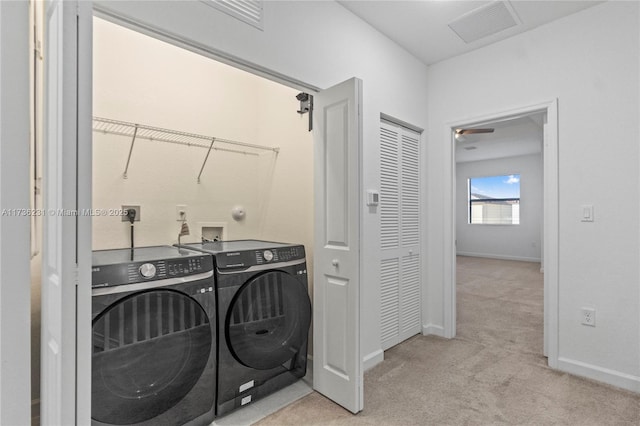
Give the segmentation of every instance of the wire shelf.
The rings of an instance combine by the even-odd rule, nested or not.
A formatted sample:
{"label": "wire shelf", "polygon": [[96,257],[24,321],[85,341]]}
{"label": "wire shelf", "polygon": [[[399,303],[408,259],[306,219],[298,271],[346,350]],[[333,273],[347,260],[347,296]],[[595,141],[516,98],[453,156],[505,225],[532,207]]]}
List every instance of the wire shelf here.
{"label": "wire shelf", "polygon": [[[202,135],[169,129],[110,119],[97,117],[93,117],[93,130],[102,133],[133,137],[145,139],[153,141],[159,141],[191,146],[195,146],[209,149],[212,140],[217,144],[225,144],[266,151],[279,152],[279,148],[258,145],[209,136]],[[211,149],[235,152],[244,154],[257,155],[255,152],[236,150],[215,146]]]}
{"label": "wire shelf", "polygon": [[274,147],[269,147],[226,139],[174,130],[135,123],[98,117],[93,117],[93,131],[105,134],[110,134],[123,136],[132,138],[131,145],[124,173],[124,178],[127,178],[127,174],[134,144],[136,139],[143,139],[196,147],[204,148],[208,150],[198,178],[199,182],[211,150],[235,153],[246,155],[258,156],[259,154],[254,150],[263,151],[270,151],[277,154],[280,148]]}

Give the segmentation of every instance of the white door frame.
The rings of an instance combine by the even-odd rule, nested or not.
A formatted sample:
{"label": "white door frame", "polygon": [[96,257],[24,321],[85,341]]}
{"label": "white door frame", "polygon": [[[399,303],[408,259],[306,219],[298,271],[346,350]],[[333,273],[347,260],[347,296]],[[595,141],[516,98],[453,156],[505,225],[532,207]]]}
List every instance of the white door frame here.
{"label": "white door frame", "polygon": [[451,161],[445,161],[444,186],[444,253],[443,266],[444,288],[444,336],[452,339],[456,334],[456,225],[455,221],[456,203],[456,167],[454,133],[455,128],[476,126],[532,113],[546,113],[547,120],[543,150],[543,247],[544,281],[544,346],[550,368],[557,368],[558,363],[559,311],[558,258],[559,254],[558,241],[559,204],[558,199],[558,100],[554,99],[549,101],[475,117],[453,121],[445,125],[443,139],[450,146],[445,152]]}
{"label": "white door frame", "polygon": [[30,206],[29,151],[30,106],[29,93],[29,6],[27,2],[0,2],[0,87],[1,97],[0,122],[0,208],[3,212],[0,218],[0,424],[30,424],[31,419],[30,312],[30,218],[28,213]]}

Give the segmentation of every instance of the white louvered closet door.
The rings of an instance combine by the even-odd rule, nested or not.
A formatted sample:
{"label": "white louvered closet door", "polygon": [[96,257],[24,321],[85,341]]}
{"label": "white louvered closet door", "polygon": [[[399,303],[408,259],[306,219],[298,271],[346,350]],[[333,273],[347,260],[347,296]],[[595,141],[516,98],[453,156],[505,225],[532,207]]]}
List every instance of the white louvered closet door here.
{"label": "white louvered closet door", "polygon": [[417,132],[382,120],[380,131],[380,183],[381,259],[380,271],[381,281],[381,333],[382,349],[385,350],[421,332],[421,296],[420,285],[421,281],[420,228],[420,136]]}

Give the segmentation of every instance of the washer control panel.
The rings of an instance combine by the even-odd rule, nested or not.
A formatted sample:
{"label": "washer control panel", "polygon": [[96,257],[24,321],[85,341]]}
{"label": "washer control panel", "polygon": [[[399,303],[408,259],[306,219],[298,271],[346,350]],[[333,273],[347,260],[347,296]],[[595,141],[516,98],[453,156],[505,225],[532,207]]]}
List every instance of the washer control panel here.
{"label": "washer control panel", "polygon": [[197,274],[213,270],[213,261],[210,255],[204,254],[202,255],[192,256],[181,258],[135,262],[107,265],[94,266],[92,269],[92,287],[102,287],[137,283],[149,281],[183,277]]}
{"label": "washer control panel", "polygon": [[157,270],[154,264],[152,263],[143,263],[139,268],[139,272],[142,277],[149,279],[155,277]]}
{"label": "washer control panel", "polygon": [[269,250],[266,250],[262,252],[263,253],[257,252],[257,257],[259,257],[261,253],[262,255],[262,257],[265,262],[269,262],[273,260],[274,256],[273,251]]}

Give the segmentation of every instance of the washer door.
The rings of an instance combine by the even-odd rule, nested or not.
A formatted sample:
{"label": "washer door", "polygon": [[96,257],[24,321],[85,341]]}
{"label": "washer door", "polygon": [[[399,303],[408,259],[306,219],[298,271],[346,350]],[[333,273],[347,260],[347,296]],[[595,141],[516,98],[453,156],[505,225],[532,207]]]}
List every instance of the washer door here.
{"label": "washer door", "polygon": [[195,300],[182,293],[169,290],[151,290],[129,296],[116,302],[93,320],[92,389],[92,419],[109,424],[132,424],[151,419],[175,406],[194,386],[202,374],[211,353],[212,341],[211,325],[205,312]]}
{"label": "washer door", "polygon": [[253,278],[242,286],[233,299],[226,318],[226,335],[228,345],[234,357],[247,367],[264,370],[280,366],[293,358],[307,343],[307,338],[311,320],[311,305],[307,290],[296,278],[282,271],[271,271]]}

